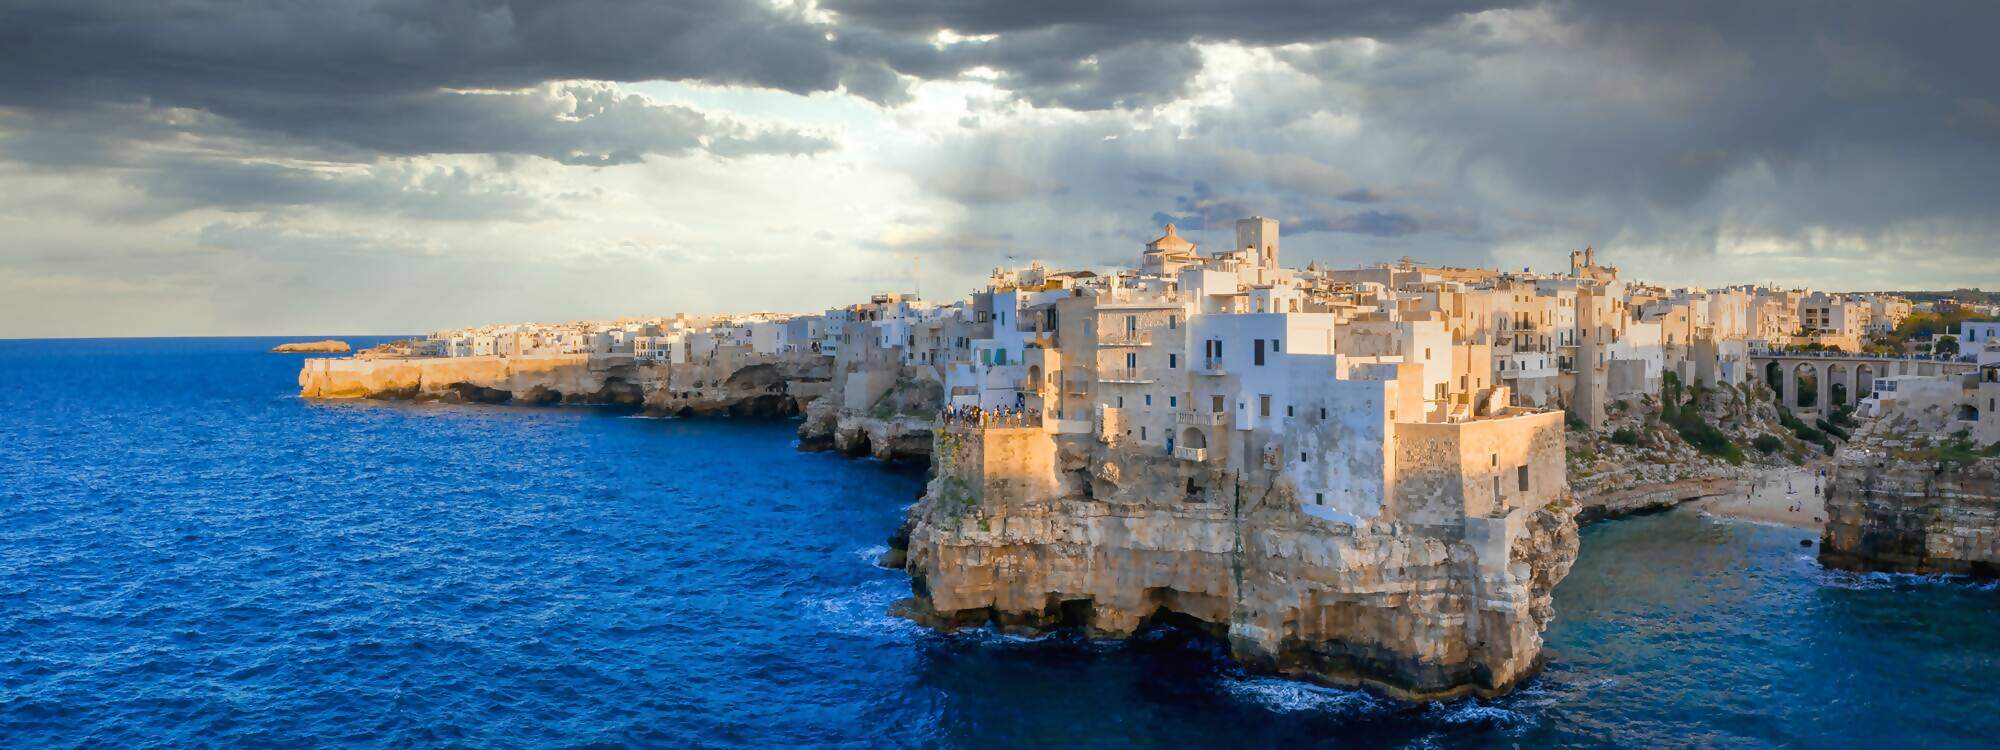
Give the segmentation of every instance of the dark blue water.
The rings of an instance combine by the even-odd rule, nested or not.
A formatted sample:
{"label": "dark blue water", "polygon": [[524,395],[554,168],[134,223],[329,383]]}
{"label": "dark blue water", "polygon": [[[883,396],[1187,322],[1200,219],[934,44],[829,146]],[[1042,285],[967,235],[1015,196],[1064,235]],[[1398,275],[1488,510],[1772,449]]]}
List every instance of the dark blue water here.
{"label": "dark blue water", "polygon": [[261,353],[273,339],[0,342],[0,746],[939,746],[1497,746],[1600,745],[1873,747],[1983,745],[2000,736],[2000,704],[1988,685],[2000,662],[2000,592],[1973,584],[1823,573],[1792,532],[1671,514],[1600,524],[1584,531],[1584,559],[1560,589],[1545,674],[1511,698],[1416,707],[1236,673],[1209,644],[1173,634],[1120,646],[929,634],[882,613],[906,588],[902,575],[869,564],[923,479],[876,463],[793,451],[791,423],[649,420],[593,410],[310,403],[294,398],[297,357]]}

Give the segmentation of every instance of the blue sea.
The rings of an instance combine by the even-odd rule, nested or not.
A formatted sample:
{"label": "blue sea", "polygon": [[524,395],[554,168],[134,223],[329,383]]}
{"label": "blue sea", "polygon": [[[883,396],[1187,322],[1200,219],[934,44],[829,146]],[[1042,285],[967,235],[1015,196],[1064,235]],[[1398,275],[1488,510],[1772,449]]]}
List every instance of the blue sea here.
{"label": "blue sea", "polygon": [[299,356],[263,353],[279,339],[0,341],[0,747],[974,747],[1467,746],[1916,747],[1991,746],[2000,736],[2000,591],[1967,581],[1831,573],[1818,568],[1798,531],[1708,520],[1678,512],[1600,523],[1584,529],[1582,560],[1558,590],[1545,671],[1512,697],[1416,706],[1239,672],[1212,643],[1170,631],[1124,645],[929,633],[884,613],[908,589],[904,575],[871,564],[924,482],[920,471],[794,450],[793,422],[649,419],[598,409],[305,402],[295,396]]}

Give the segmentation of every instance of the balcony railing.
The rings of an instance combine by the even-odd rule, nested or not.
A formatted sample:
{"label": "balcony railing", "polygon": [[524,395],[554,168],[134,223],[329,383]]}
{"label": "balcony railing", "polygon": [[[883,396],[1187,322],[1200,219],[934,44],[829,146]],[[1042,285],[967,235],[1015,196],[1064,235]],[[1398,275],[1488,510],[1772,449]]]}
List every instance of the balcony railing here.
{"label": "balcony railing", "polygon": [[1221,426],[1228,420],[1225,412],[1219,412],[1188,410],[1179,410],[1175,412],[1176,422],[1183,425],[1206,426]]}
{"label": "balcony railing", "polygon": [[1150,346],[1154,343],[1152,331],[1148,330],[1127,331],[1123,330],[1110,330],[1101,333],[1098,340],[1098,346],[1105,347]]}
{"label": "balcony railing", "polygon": [[1154,381],[1148,371],[1142,368],[1120,369],[1102,371],[1099,375],[1099,381],[1107,383],[1150,383]]}
{"label": "balcony railing", "polygon": [[1196,462],[1205,462],[1207,459],[1207,450],[1203,448],[1176,447],[1174,450],[1174,457],[1180,460]]}
{"label": "balcony railing", "polygon": [[1222,376],[1226,374],[1222,361],[1218,358],[1207,358],[1191,363],[1194,374],[1204,376]]}

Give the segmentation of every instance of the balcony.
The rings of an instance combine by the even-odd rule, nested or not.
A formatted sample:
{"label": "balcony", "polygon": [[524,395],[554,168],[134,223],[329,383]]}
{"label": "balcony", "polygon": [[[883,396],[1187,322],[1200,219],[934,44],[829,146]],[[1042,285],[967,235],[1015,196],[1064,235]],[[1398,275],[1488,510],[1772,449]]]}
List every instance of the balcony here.
{"label": "balcony", "polygon": [[1070,395],[1079,397],[1088,395],[1089,390],[1089,385],[1088,381],[1080,379],[1071,379],[1066,382],[1064,391]]}
{"label": "balcony", "polygon": [[1098,380],[1104,383],[1142,384],[1155,382],[1152,377],[1143,367],[1133,369],[1120,369],[1101,371]]}
{"label": "balcony", "polygon": [[1199,376],[1209,376],[1218,377],[1226,375],[1222,360],[1218,358],[1213,358],[1190,363],[1193,373]]}
{"label": "balcony", "polygon": [[1207,450],[1203,448],[1176,447],[1174,450],[1174,458],[1181,460],[1195,462],[1205,462],[1207,459]]}
{"label": "balcony", "polygon": [[1153,345],[1153,332],[1149,330],[1130,331],[1118,330],[1107,330],[1100,333],[1097,344],[1101,347],[1140,347]]}
{"label": "balcony", "polygon": [[1193,410],[1179,410],[1174,413],[1177,424],[1197,426],[1220,426],[1226,423],[1228,415],[1224,412],[1209,412]]}

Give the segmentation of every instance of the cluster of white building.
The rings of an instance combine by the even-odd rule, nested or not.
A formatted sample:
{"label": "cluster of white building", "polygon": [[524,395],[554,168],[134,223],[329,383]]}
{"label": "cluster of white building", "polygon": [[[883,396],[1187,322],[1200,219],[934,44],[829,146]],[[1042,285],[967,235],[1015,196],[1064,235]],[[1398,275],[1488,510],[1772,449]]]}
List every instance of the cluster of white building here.
{"label": "cluster of white building", "polygon": [[567,355],[629,355],[645,363],[680,364],[699,361],[726,347],[737,347],[760,354],[774,355],[817,351],[825,339],[824,317],[755,313],[746,315],[694,317],[683,314],[667,318],[630,319],[613,321],[583,321],[557,324],[525,323],[491,325],[434,332],[427,338],[414,343],[410,355],[453,357]]}
{"label": "cluster of white building", "polygon": [[[893,293],[815,315],[770,314],[496,326],[439,332],[423,344],[433,356],[624,354],[661,363],[696,362],[732,345],[759,354],[811,353],[900,366],[941,383],[949,405],[1033,410],[1062,430],[1090,430],[1122,443],[1203,459],[1217,448],[1217,429],[1254,431],[1314,414],[1344,427],[1321,438],[1330,443],[1381,433],[1383,423],[1454,424],[1525,409],[1561,409],[1587,424],[1601,424],[1607,401],[1632,393],[1657,393],[1669,372],[1685,383],[1738,385],[1754,375],[1751,353],[1819,342],[1854,351],[1864,336],[1893,329],[1913,308],[1908,300],[1887,294],[1840,294],[1751,286],[1673,289],[1622,280],[1589,249],[1571,253],[1568,269],[1555,274],[1420,265],[1410,261],[1348,269],[1281,265],[1278,221],[1256,216],[1237,222],[1235,247],[1205,255],[1171,226],[1144,248],[1134,269],[1057,271],[1038,264],[994,271],[985,289],[944,305]],[[2000,360],[2000,324],[1965,331],[1968,352],[1991,345]]]}

